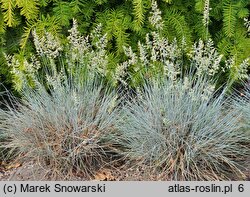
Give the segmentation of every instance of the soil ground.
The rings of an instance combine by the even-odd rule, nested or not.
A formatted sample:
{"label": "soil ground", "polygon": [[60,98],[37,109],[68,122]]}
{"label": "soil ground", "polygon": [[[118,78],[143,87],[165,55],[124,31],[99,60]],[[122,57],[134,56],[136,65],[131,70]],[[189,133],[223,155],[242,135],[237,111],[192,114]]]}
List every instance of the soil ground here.
{"label": "soil ground", "polygon": [[[15,164],[6,168],[0,166],[0,181],[31,181],[54,180],[49,177],[49,174],[47,170],[37,165],[32,162],[28,162],[21,165],[19,164]],[[146,173],[145,173],[144,169],[126,168],[128,169],[114,170],[106,169],[102,169],[96,173],[96,175],[92,178],[94,179],[88,179],[77,176],[71,178],[70,180],[73,181],[85,181],[89,180],[108,181],[132,181],[136,180],[140,181],[147,180],[162,180],[162,175],[150,175]],[[250,161],[249,163],[249,167],[247,171],[246,172],[246,181],[250,181]],[[167,180],[165,176],[163,179]]]}

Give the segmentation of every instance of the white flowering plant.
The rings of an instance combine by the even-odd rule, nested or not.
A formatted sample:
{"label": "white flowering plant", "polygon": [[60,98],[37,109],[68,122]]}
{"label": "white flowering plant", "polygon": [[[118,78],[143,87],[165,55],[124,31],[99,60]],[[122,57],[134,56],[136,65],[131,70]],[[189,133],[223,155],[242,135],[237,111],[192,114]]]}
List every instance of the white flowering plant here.
{"label": "white flowering plant", "polygon": [[69,32],[67,39],[60,39],[47,32],[45,32],[43,36],[39,37],[34,29],[32,33],[34,40],[34,44],[36,51],[33,55],[29,56],[22,54],[11,55],[6,55],[6,59],[11,71],[13,78],[14,86],[17,91],[21,91],[26,86],[35,86],[36,82],[36,76],[40,75],[40,78],[45,78],[44,81],[49,81],[48,75],[43,72],[49,68],[51,76],[56,75],[61,72],[61,68],[65,69],[67,75],[76,76],[76,69],[78,73],[82,69],[78,69],[79,66],[83,69],[82,75],[85,69],[90,70],[89,74],[93,76],[96,74],[103,78],[107,79],[115,85],[117,84],[116,78],[114,77],[115,69],[113,64],[110,60],[115,61],[115,57],[106,50],[107,42],[106,34],[102,35],[102,26],[100,23],[88,36],[82,36],[78,30],[77,20],[73,19],[73,25]]}
{"label": "white flowering plant", "polygon": [[[116,86],[121,84],[127,87],[137,88],[143,82],[144,78],[154,78],[160,76],[167,76],[173,80],[175,80],[188,70],[194,70],[197,77],[205,73],[212,78],[219,76],[228,76],[229,80],[229,87],[234,81],[244,79],[247,75],[249,64],[249,59],[245,59],[242,63],[238,62],[237,56],[224,60],[222,55],[218,52],[213,42],[208,35],[205,41],[200,39],[192,45],[187,44],[185,36],[181,42],[177,39],[169,40],[164,35],[164,20],[161,15],[161,11],[158,7],[157,2],[153,0],[151,3],[151,11],[148,16],[151,32],[145,34],[145,40],[138,41],[137,48],[135,45],[129,46],[126,42],[123,47],[124,55],[117,56],[110,50],[112,44],[109,42],[108,33],[103,33],[102,25],[98,24],[88,35],[82,36],[78,29],[78,23],[74,18],[72,21],[72,28],[68,31],[69,35],[65,39],[60,39],[46,32],[40,38],[35,30],[32,32],[36,54],[31,56],[20,54],[12,57],[7,57],[13,79],[15,89],[19,91],[26,85],[34,86],[35,82],[34,79],[36,74],[43,76],[42,70],[49,67],[53,73],[60,71],[60,68],[63,64],[68,74],[73,75],[76,67],[86,68]],[[203,25],[208,28],[209,22],[210,0],[205,0],[203,8]],[[245,25],[249,30],[249,20],[245,18]],[[46,82],[47,76],[44,76]]]}

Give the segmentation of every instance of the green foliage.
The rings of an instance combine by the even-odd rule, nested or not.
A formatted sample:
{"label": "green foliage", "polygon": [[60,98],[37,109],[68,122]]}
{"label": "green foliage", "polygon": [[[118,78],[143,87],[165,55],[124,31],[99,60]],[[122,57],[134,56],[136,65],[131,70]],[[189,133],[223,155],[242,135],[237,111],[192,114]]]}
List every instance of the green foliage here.
{"label": "green foliage", "polygon": [[[0,0],[1,9],[0,14],[0,34],[2,47],[7,54],[19,53],[23,50],[27,56],[34,51],[31,32],[36,28],[38,36],[42,36],[44,28],[48,32],[60,38],[63,43],[68,35],[67,31],[70,27],[74,17],[79,23],[79,31],[87,35],[100,21],[103,25],[103,33],[107,35],[108,43],[107,47],[108,53],[112,53],[120,62],[124,60],[123,46],[131,45],[135,50],[138,40],[143,41],[146,34],[155,31],[148,19],[151,11],[152,0],[126,0],[121,1],[93,0],[89,1],[85,0],[59,0],[55,1],[45,0]],[[233,82],[239,79],[238,69],[243,61],[249,57],[249,36],[247,29],[244,25],[244,18],[249,18],[249,8],[250,4],[248,0],[209,0],[209,8],[205,13],[205,0],[186,1],[182,0],[158,0],[157,2],[164,20],[163,28],[159,33],[172,42],[176,36],[179,45],[185,37],[188,49],[194,42],[200,39],[207,40],[211,38],[214,42],[220,53],[224,55],[223,61],[230,59],[231,56],[235,57],[235,66],[227,70],[228,75],[222,77]],[[204,25],[204,18],[206,12],[208,19],[208,25]],[[2,65],[0,70],[7,70],[6,65]],[[110,63],[114,65],[115,61]]]}
{"label": "green foliage", "polygon": [[204,0],[195,0],[195,10],[199,13],[203,13],[204,5]]}
{"label": "green foliage", "polygon": [[[63,2],[59,1],[55,3],[55,7],[53,7],[53,9],[54,15],[58,17],[58,22],[63,26],[68,26],[70,23],[70,21],[73,17],[73,11],[71,6],[69,2]],[[75,7],[74,7],[74,9],[78,9]],[[78,4],[74,5],[76,6]]]}
{"label": "green foliage", "polygon": [[189,28],[189,26],[186,21],[184,15],[181,15],[181,13],[174,9],[171,9],[171,8],[167,10],[166,11],[164,14],[164,22],[165,26],[164,27],[165,33],[170,39],[177,38],[180,42],[184,37],[189,47],[192,42],[192,39],[191,41],[192,34],[191,36],[191,31]]}
{"label": "green foliage", "polygon": [[1,10],[0,11],[0,35],[5,32],[6,27],[4,21],[4,17]]}
{"label": "green foliage", "polygon": [[17,22],[17,18],[15,17],[18,17],[15,11],[15,8],[19,8],[20,10],[20,14],[24,16],[25,16],[26,19],[29,20],[37,18],[37,16],[39,12],[39,1],[37,0],[1,0],[1,6],[4,16],[4,20],[9,27],[15,26]]}
{"label": "green foliage", "polygon": [[133,7],[133,14],[135,18],[133,26],[135,30],[139,32],[140,31],[142,27],[145,22],[145,15],[146,9],[148,6],[148,1],[146,0],[134,0],[132,1]]}
{"label": "green foliage", "polygon": [[39,14],[39,9],[38,4],[39,6],[39,1],[37,0],[16,0],[16,3],[17,7],[21,9],[20,14],[26,17],[27,20],[29,20],[37,18],[38,12]]}
{"label": "green foliage", "polygon": [[20,45],[21,49],[24,49],[27,45],[28,40],[31,36],[31,32],[36,29],[36,33],[37,32],[39,36],[43,36],[45,33],[45,31],[49,32],[54,35],[57,36],[61,29],[61,27],[59,24],[60,21],[55,17],[54,16],[50,17],[51,16],[44,17],[46,16],[41,16],[41,19],[34,21],[27,22],[27,26],[25,27],[24,28],[24,32],[22,36],[20,41]]}
{"label": "green foliage", "polygon": [[129,41],[129,35],[127,32],[127,30],[129,30],[131,23],[131,17],[125,14],[124,10],[122,9],[119,9],[115,10],[108,10],[106,11],[99,17],[98,22],[102,24],[104,27],[104,31],[107,35],[108,40],[111,41],[113,40],[111,39],[115,39],[116,47],[117,52],[118,54],[123,52],[123,46],[127,46]]}
{"label": "green foliage", "polygon": [[14,25],[14,14],[15,0],[1,0],[1,7],[3,12],[4,20],[9,27],[10,25],[10,27]]}
{"label": "green foliage", "polygon": [[223,11],[223,16],[224,31],[226,36],[228,37],[232,37],[234,34],[236,27],[237,19],[238,7],[235,3],[234,1],[228,0],[224,0]]}

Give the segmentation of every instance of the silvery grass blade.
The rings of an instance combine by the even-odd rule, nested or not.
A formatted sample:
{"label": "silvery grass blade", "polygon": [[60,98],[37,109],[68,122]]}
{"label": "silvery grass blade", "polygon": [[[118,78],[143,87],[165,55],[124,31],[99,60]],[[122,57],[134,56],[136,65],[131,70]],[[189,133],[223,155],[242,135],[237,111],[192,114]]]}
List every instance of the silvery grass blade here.
{"label": "silvery grass blade", "polygon": [[47,81],[46,85],[37,81],[36,88],[27,87],[23,89],[21,101],[17,101],[12,105],[7,105],[7,109],[0,109],[0,127],[3,134],[8,137],[8,141],[1,146],[14,150],[19,159],[26,161],[32,160],[45,168],[48,168],[51,174],[62,179],[66,179],[79,173],[88,178],[94,175],[95,171],[101,167],[111,164],[119,154],[117,140],[117,132],[114,126],[119,116],[119,111],[117,107],[117,96],[115,91],[107,85],[99,81],[94,77],[83,76],[76,71],[74,77],[67,76],[64,72],[51,75],[47,72]]}
{"label": "silvery grass blade", "polygon": [[250,83],[249,81],[244,83],[244,88],[239,92],[238,93],[233,99],[233,103],[236,109],[239,110],[239,113],[242,113],[242,119],[241,123],[243,124],[242,126],[248,131],[246,132],[250,132]]}
{"label": "silvery grass blade", "polygon": [[[249,137],[250,139],[250,84],[248,80],[247,82],[243,82],[243,89],[237,90],[236,89],[236,93],[232,99],[232,100],[230,103],[232,107],[234,107],[235,110],[238,110],[238,113],[241,114],[241,118],[239,122],[239,123],[241,126],[241,130],[246,133]],[[248,170],[248,178],[249,180],[250,158],[250,150],[249,151],[247,155],[248,157],[246,164],[248,167],[247,172]],[[246,142],[246,146],[250,149],[250,145],[249,140]]]}
{"label": "silvery grass blade", "polygon": [[244,175],[242,171],[243,167],[242,162],[249,156],[249,149],[246,145],[249,141],[249,135],[241,131],[239,123],[240,115],[237,110],[225,108],[224,91],[215,94],[210,88],[211,84],[207,77],[193,78],[191,74],[185,77],[174,81],[167,78],[163,80],[152,81],[145,84],[137,98],[127,103],[122,110],[122,118],[119,123],[118,128],[121,132],[124,139],[124,145],[127,149],[126,156],[137,161],[135,165],[149,165],[153,171],[166,174],[170,180],[228,180],[232,178],[244,179]]}

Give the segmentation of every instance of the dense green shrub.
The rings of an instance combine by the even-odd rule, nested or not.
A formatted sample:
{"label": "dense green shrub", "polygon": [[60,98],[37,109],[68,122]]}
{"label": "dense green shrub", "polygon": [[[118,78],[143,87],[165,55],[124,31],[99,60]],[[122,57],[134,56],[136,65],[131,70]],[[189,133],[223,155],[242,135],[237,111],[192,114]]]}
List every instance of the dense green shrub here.
{"label": "dense green shrub", "polygon": [[[7,63],[13,78],[14,88],[19,92],[24,85],[28,85],[33,86],[34,82],[34,78],[36,74],[43,76],[43,68],[49,65],[53,67],[52,70],[60,69],[61,64],[65,65],[67,72],[73,73],[76,65],[83,65],[89,70],[93,71],[101,77],[116,86],[121,84],[127,88],[136,88],[140,86],[145,78],[150,78],[163,77],[167,76],[174,80],[192,67],[196,69],[196,77],[205,73],[212,77],[219,77],[225,75],[225,70],[234,66],[234,59],[227,60],[224,66],[221,65],[223,56],[219,54],[214,45],[213,41],[209,39],[205,42],[201,40],[195,42],[193,46],[188,48],[185,38],[179,45],[175,38],[172,42],[161,35],[160,31],[162,27],[162,19],[160,15],[155,15],[156,21],[151,21],[153,26],[157,30],[146,34],[145,41],[138,41],[138,46],[135,50],[130,46],[123,46],[125,60],[120,61],[111,53],[107,50],[108,44],[107,34],[103,34],[103,29],[101,23],[88,35],[84,36],[80,34],[77,21],[73,19],[73,26],[69,31],[69,36],[63,42],[58,38],[45,31],[45,35],[40,38],[35,29],[32,33],[34,39],[35,53],[29,56],[22,54],[16,54],[13,56],[6,56]],[[241,79],[246,77],[248,62],[247,59],[238,66],[238,78]]]}
{"label": "dense green shrub", "polygon": [[[158,0],[159,10],[154,1],[148,0],[121,0],[123,1],[92,0],[88,1],[84,0],[44,0],[40,1],[34,0],[0,0],[0,44],[5,53],[10,54],[18,53],[27,58],[35,51],[32,42],[32,31],[36,29],[38,36],[41,37],[45,34],[44,30],[64,41],[68,34],[66,30],[69,29],[74,17],[79,23],[79,31],[84,34],[88,34],[99,23],[103,23],[103,31],[107,36],[108,45],[107,50],[110,62],[116,65],[116,61],[123,61],[124,57],[123,50],[123,46],[131,45],[134,50],[139,40],[143,40],[146,34],[155,29],[151,24],[157,22],[159,14],[163,18],[160,34],[172,42],[176,36],[179,45],[184,37],[186,39],[187,47],[191,47],[193,43],[198,41],[200,38],[205,41],[209,38],[213,40],[220,53],[224,55],[221,65],[231,56],[232,67],[227,68],[224,77],[232,82],[238,79],[241,70],[240,65],[245,59],[249,57],[249,7],[250,5],[248,0],[196,0],[192,1],[178,0]],[[4,82],[12,81],[11,75],[8,71],[7,65],[4,61],[3,55],[0,55],[1,68],[0,66],[1,77]],[[151,6],[155,12],[151,12]]]}
{"label": "dense green shrub", "polygon": [[127,148],[126,156],[136,161],[134,165],[138,166],[143,165],[150,167],[152,173],[164,174],[169,180],[231,180],[235,178],[241,180],[244,178],[244,161],[249,158],[250,150],[249,144],[250,140],[250,134],[242,131],[239,122],[241,116],[239,112],[230,108],[226,108],[226,103],[223,98],[224,92],[215,94],[209,81],[201,77],[199,79],[188,76],[181,80],[164,79],[146,83],[137,98],[127,103],[123,110],[123,115],[118,128],[122,133],[124,140],[124,144]]}

